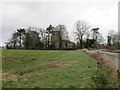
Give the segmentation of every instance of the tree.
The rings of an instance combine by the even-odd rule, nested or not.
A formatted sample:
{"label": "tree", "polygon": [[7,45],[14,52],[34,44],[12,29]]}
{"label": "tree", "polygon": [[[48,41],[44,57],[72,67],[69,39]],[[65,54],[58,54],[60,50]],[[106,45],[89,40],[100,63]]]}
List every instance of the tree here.
{"label": "tree", "polygon": [[15,31],[12,35],[12,37],[10,43],[13,44],[12,47],[13,48],[15,49],[16,47],[16,45],[18,41],[18,37],[16,32]]}
{"label": "tree", "polygon": [[90,35],[90,31],[87,31],[86,34],[86,41],[85,39],[86,43],[85,41],[85,46],[88,50],[90,46],[89,43],[90,45],[89,41]]}
{"label": "tree", "polygon": [[51,37],[50,39],[52,31],[54,28],[52,25],[48,25],[50,26],[46,29],[46,33],[48,34],[47,38],[48,38],[47,42],[48,41],[47,45],[48,49],[50,45],[50,41]]}
{"label": "tree", "polygon": [[15,33],[12,33],[12,35],[10,39],[9,38],[9,42],[6,43],[6,47],[9,49],[16,49],[17,47],[18,41],[18,37],[17,32],[13,32]]}
{"label": "tree", "polygon": [[83,46],[83,38],[86,34],[86,33],[90,28],[91,26],[85,21],[77,20],[79,21],[76,21],[74,28],[75,26],[75,33],[74,31],[76,38],[77,38],[79,43],[79,46],[82,50]]}
{"label": "tree", "polygon": [[108,33],[109,38],[107,39],[109,39],[109,43],[113,45],[117,45],[118,43],[118,33],[113,30],[110,30]]}
{"label": "tree", "polygon": [[112,38],[112,41],[113,45],[117,45],[118,43],[118,34],[116,33],[115,32]]}
{"label": "tree", "polygon": [[47,48],[47,37],[45,29],[41,28],[38,28],[38,31],[40,39],[43,44],[43,48]]}
{"label": "tree", "polygon": [[12,47],[10,41],[5,43],[6,44],[6,48],[9,49],[13,48]]}
{"label": "tree", "polygon": [[68,47],[68,43],[69,39],[67,31],[66,33],[65,39],[66,41],[66,49]]}
{"label": "tree", "polygon": [[97,41],[97,39],[99,32],[98,33],[99,28],[94,28],[90,31],[94,32],[92,33],[93,39]]}
{"label": "tree", "polygon": [[109,48],[108,46],[108,49],[118,49],[119,47],[119,38],[118,33],[113,30],[110,30],[108,33],[108,38],[107,39]]}
{"label": "tree", "polygon": [[98,41],[97,42],[98,38],[99,34],[100,34],[98,30],[100,29],[98,28],[94,28],[90,31],[92,31],[92,36],[95,41],[95,47],[97,47]]}
{"label": "tree", "polygon": [[41,49],[42,47],[43,46],[41,41],[40,40],[39,33],[38,32],[34,30],[29,28],[26,33],[25,36],[24,45],[25,49]]}
{"label": "tree", "polygon": [[22,45],[22,42],[24,38],[25,33],[25,29],[20,29],[22,28],[16,30],[18,31],[16,33],[18,37],[18,42],[20,46],[21,49]]}
{"label": "tree", "polygon": [[109,36],[107,36],[107,42],[108,46],[111,46],[111,37]]}
{"label": "tree", "polygon": [[101,36],[103,35],[99,33],[97,37],[97,44],[101,44],[105,42],[103,41],[105,41],[103,36]]}
{"label": "tree", "polygon": [[29,34],[30,33],[26,33],[25,35],[24,46],[25,49],[30,49],[30,38],[31,38]]}
{"label": "tree", "polygon": [[94,39],[89,39],[89,47],[94,48],[96,47],[96,40]]}

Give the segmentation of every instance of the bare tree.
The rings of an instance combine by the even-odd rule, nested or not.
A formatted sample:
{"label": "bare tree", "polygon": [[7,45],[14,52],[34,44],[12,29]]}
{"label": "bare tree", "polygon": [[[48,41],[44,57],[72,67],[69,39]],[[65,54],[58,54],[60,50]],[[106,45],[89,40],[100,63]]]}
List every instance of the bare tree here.
{"label": "bare tree", "polygon": [[9,49],[7,48],[11,49],[13,49],[11,48],[15,49],[18,41],[18,37],[16,32],[14,32],[9,40],[10,41],[6,43],[6,48]]}
{"label": "bare tree", "polygon": [[75,32],[74,32],[77,39],[78,39],[80,49],[81,48],[83,48],[83,38],[86,34],[86,33],[90,28],[91,27],[88,22],[79,20],[77,21],[76,22],[74,28],[75,26]]}
{"label": "bare tree", "polygon": [[42,28],[38,28],[38,31],[40,39],[43,44],[44,48],[47,48],[47,39],[46,30]]}
{"label": "bare tree", "polygon": [[99,33],[97,37],[97,44],[101,44],[104,43],[105,40],[103,36],[101,36],[103,35]]}
{"label": "bare tree", "polygon": [[111,38],[111,42],[110,43],[114,45],[116,45],[118,42],[118,33],[113,30],[111,30],[108,32],[108,36]]}

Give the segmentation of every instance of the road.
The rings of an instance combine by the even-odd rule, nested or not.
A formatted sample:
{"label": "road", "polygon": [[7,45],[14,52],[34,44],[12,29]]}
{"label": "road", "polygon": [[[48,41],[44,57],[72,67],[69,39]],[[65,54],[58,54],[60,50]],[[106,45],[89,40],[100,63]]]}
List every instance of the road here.
{"label": "road", "polygon": [[94,51],[98,51],[102,53],[113,55],[117,56],[120,55],[119,53],[108,52],[101,50],[103,49],[99,49]]}

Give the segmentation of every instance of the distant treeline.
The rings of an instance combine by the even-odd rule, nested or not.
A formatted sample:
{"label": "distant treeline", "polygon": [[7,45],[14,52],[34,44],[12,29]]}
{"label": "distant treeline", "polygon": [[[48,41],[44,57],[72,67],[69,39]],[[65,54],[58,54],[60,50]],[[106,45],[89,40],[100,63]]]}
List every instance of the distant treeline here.
{"label": "distant treeline", "polygon": [[35,50],[40,49],[46,50],[53,49],[65,49],[63,50],[68,49],[74,49],[75,47],[75,43],[70,41],[68,37],[68,33],[65,26],[63,25],[59,25],[55,27],[52,26],[52,25],[48,25],[50,26],[45,29],[33,27],[29,27],[26,29],[21,29],[21,28],[16,31],[12,34],[11,39],[10,38],[9,42],[6,43],[6,48],[9,49],[37,49]]}
{"label": "distant treeline", "polygon": [[[104,41],[104,39],[102,35],[100,34],[99,29],[100,28],[95,28],[91,29],[91,25],[85,21],[78,20],[74,25],[74,29],[73,34],[76,39],[77,43],[73,42],[71,42],[69,34],[65,25],[57,25],[55,28],[53,25],[49,25],[46,29],[33,27],[28,27],[27,29],[23,28],[18,29],[14,32],[12,34],[11,39],[10,37],[9,42],[6,43],[6,48],[9,49],[31,49],[40,50],[38,49],[45,50],[59,50],[57,49],[66,50],[70,50],[86,48],[96,48],[101,45]],[[115,34],[113,35],[108,35],[108,44],[106,45],[111,46],[116,45],[117,42],[118,44],[118,41],[116,41],[116,36]]]}

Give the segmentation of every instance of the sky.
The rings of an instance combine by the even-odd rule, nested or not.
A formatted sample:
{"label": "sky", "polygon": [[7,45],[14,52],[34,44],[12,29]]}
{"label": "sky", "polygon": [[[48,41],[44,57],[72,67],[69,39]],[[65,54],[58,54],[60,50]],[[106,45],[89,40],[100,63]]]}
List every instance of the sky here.
{"label": "sky", "polygon": [[78,20],[82,20],[87,21],[92,27],[90,28],[94,28],[99,27],[99,31],[106,39],[109,30],[113,30],[117,32],[118,30],[118,0],[43,0],[34,0],[34,3],[33,0],[20,1],[10,0],[5,0],[0,3],[0,27],[1,31],[0,34],[0,38],[2,38],[2,40],[0,40],[0,46],[3,45],[5,45],[5,42],[7,42],[11,36],[13,32],[17,30],[17,28],[26,28],[30,26],[32,26],[42,28],[47,28],[51,23],[53,26],[57,26],[58,24],[62,24],[66,26],[69,33],[70,40],[73,41],[75,40],[73,33],[74,27],[75,22]]}

